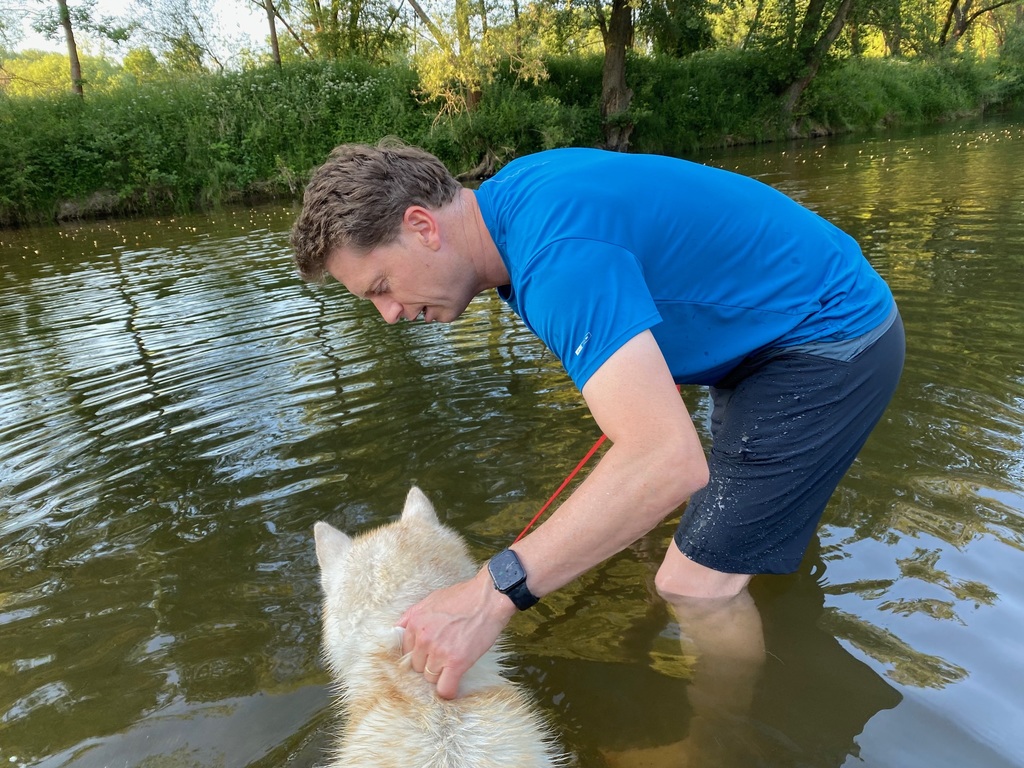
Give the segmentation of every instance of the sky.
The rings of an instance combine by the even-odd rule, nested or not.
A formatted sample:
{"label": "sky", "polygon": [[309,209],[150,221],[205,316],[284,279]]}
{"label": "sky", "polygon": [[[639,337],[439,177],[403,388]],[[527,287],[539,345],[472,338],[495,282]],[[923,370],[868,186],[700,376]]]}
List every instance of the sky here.
{"label": "sky", "polygon": [[[233,38],[240,38],[244,45],[255,47],[260,45],[267,35],[267,24],[265,12],[257,8],[248,0],[217,0],[212,4],[221,26],[220,31]],[[63,36],[56,40],[48,40],[31,29],[30,19],[26,18],[23,25],[23,37],[15,47],[15,50],[39,49],[49,51],[66,52]],[[131,0],[96,0],[94,11],[97,16],[124,16],[130,12]],[[0,2],[0,8],[21,7],[33,5],[30,3]],[[85,35],[82,41],[76,33],[76,42],[87,47],[91,44]],[[78,0],[67,0],[72,9],[78,4]]]}

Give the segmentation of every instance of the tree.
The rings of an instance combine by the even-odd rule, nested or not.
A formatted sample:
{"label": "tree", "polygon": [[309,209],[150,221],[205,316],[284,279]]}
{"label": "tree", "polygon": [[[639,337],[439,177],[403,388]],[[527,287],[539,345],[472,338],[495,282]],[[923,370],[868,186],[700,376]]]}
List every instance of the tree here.
{"label": "tree", "polygon": [[274,6],[273,0],[264,0],[263,3],[267,15],[269,30],[269,37],[271,45],[272,55],[272,60],[277,67],[282,67],[280,48],[277,33],[276,22],[277,12]]}
{"label": "tree", "polygon": [[418,0],[408,0],[414,14],[414,59],[423,93],[428,99],[440,101],[442,114],[472,111],[479,105],[485,84],[491,80],[499,63],[507,62],[518,80],[541,80],[547,76],[536,34],[527,34],[529,23],[518,11],[517,4],[509,7],[489,6],[479,0],[456,0],[430,8]]}
{"label": "tree", "polygon": [[[441,98],[443,105],[442,110],[454,113],[473,109],[478,104],[482,91],[482,86],[488,75],[488,63],[478,56],[480,46],[475,45],[471,34],[472,14],[469,0],[454,0],[451,15],[445,20],[433,18],[417,0],[408,0],[416,16],[429,33],[432,45],[419,56],[421,78],[427,94],[433,98]],[[486,22],[481,19],[481,28],[486,28]],[[480,6],[475,10],[479,11],[484,9]]]}
{"label": "tree", "polygon": [[654,52],[678,58],[712,47],[714,43],[710,20],[708,16],[709,7],[706,0],[648,0],[638,10],[637,26],[650,41]]}
{"label": "tree", "polygon": [[32,25],[36,31],[51,39],[55,39],[59,31],[63,35],[67,49],[70,68],[70,82],[72,92],[81,97],[84,93],[82,71],[75,36],[76,25],[88,23],[95,0],[76,5],[74,9],[70,8],[66,0],[56,0],[55,4],[47,3],[47,10],[38,15]]}
{"label": "tree", "polygon": [[904,43],[906,36],[904,17],[905,13],[904,4],[899,0],[875,0],[864,7],[858,7],[853,10],[857,15],[862,24],[876,28],[884,41],[886,53],[890,56],[902,56],[904,49]]}
{"label": "tree", "polygon": [[[390,0],[300,0],[296,2],[276,2],[275,14],[306,54],[312,57],[334,60],[350,55],[357,55],[374,60],[382,60],[385,55],[406,42],[407,37],[397,24],[403,0],[397,5]],[[251,0],[262,5],[264,0]]]}
{"label": "tree", "polygon": [[975,7],[974,0],[950,0],[944,23],[938,41],[940,47],[954,45],[960,40],[970,24],[982,16],[1004,6],[1017,2],[1017,0],[996,0],[980,7]]}
{"label": "tree", "polygon": [[83,96],[84,90],[83,85],[84,81],[76,36],[76,31],[81,30],[97,34],[116,43],[120,43],[127,39],[129,29],[111,18],[97,16],[94,11],[95,0],[82,0],[71,6],[67,0],[35,0],[37,5],[45,5],[45,9],[35,14],[32,26],[36,31],[51,39],[63,36],[67,50],[72,92],[79,96]]}
{"label": "tree", "polygon": [[6,64],[7,80],[3,89],[7,94],[30,96],[66,89],[68,74],[67,61],[62,54],[33,50],[12,56]]}
{"label": "tree", "polygon": [[212,0],[135,0],[134,17],[146,20],[138,23],[136,28],[157,52],[161,53],[170,68],[185,72],[204,71],[209,64],[219,71],[224,70],[233,49],[239,48],[219,31],[219,25],[214,15]]}
{"label": "tree", "polygon": [[826,5],[826,0],[810,0],[797,39],[794,53],[800,70],[796,78],[792,80],[782,96],[782,112],[787,117],[791,117],[801,96],[817,74],[830,49],[842,30],[854,0],[840,0],[834,10],[828,23],[824,26]]}
{"label": "tree", "polygon": [[281,43],[278,35],[277,22],[281,22],[291,38],[292,43],[308,58],[314,58],[314,54],[305,41],[289,20],[288,15],[291,11],[291,0],[279,0],[275,3],[271,0],[249,0],[254,4],[268,12],[268,23],[270,30],[270,37],[272,52],[272,60],[279,66],[282,62]]}
{"label": "tree", "polygon": [[613,0],[607,9],[600,0],[594,0],[594,9],[604,44],[604,60],[602,78],[601,113],[605,138],[605,148],[623,152],[628,150],[630,135],[634,126],[628,115],[628,111],[633,94],[626,81],[626,51],[632,46],[634,33],[633,10],[627,0]]}
{"label": "tree", "polygon": [[985,23],[992,33],[995,42],[999,50],[1000,58],[1009,61],[1015,62],[1024,69],[1024,2],[1018,2],[1015,7],[1005,6],[997,12],[988,13],[985,18]]}
{"label": "tree", "polygon": [[122,63],[122,73],[137,82],[142,82],[153,79],[158,76],[161,70],[161,65],[151,50],[147,48],[133,48],[124,55]]}
{"label": "tree", "polygon": [[269,31],[269,40],[271,48],[271,61],[278,67],[282,66],[281,52],[277,28],[277,22],[279,18],[279,11],[273,0],[250,0],[251,3],[265,12],[267,19]]}
{"label": "tree", "polygon": [[63,30],[66,42],[70,64],[71,91],[80,97],[84,95],[81,65],[78,54],[70,12],[66,0],[57,0],[60,17],[60,25]]}

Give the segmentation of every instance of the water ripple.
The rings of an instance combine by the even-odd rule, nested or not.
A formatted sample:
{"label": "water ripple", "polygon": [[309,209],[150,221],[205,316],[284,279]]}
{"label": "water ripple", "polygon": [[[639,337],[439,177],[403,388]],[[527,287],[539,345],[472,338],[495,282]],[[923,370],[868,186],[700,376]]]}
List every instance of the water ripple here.
{"label": "water ripple", "polygon": [[[356,531],[394,517],[411,482],[425,486],[445,519],[466,533],[478,556],[508,543],[600,434],[558,362],[494,296],[479,297],[455,325],[382,324],[370,304],[349,298],[336,286],[305,286],[295,279],[286,244],[292,209],[270,206],[256,210],[0,234],[0,392],[0,645],[2,754],[40,764],[85,764],[93,747],[107,755],[148,738],[152,726],[190,744],[172,721],[180,712],[208,712],[224,702],[256,710],[263,696],[322,689],[318,642],[318,587],[309,529],[318,518]],[[745,169],[785,190],[855,234],[897,295],[908,330],[908,363],[896,400],[829,508],[822,536],[829,583],[796,601],[808,631],[784,629],[790,647],[822,634],[861,690],[890,689],[835,643],[841,638],[909,698],[927,688],[935,722],[1015,721],[1011,672],[1021,664],[998,638],[1012,635],[1024,610],[1018,575],[1024,551],[1024,314],[1019,300],[1024,263],[1024,130],[990,136],[977,132],[900,145],[878,139],[843,148],[752,149]],[[663,631],[663,616],[652,608],[648,582],[672,525],[550,600],[533,633],[515,641],[537,655],[538,685],[570,721],[588,699],[581,685],[604,691],[609,671],[627,682],[652,679],[649,639]],[[820,677],[785,669],[781,691],[826,689]],[[707,403],[688,390],[685,396],[703,426]],[[1004,753],[1011,737],[998,732],[984,737]],[[659,700],[641,685],[633,703]],[[789,712],[798,695],[768,709]],[[857,700],[870,712],[893,704]],[[601,745],[600,728],[581,737]]]}

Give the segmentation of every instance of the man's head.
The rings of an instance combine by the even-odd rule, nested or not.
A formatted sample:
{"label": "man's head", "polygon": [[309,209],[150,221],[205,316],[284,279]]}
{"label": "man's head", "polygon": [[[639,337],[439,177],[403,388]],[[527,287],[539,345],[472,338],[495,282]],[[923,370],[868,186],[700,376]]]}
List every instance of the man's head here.
{"label": "man's head", "polygon": [[326,262],[335,249],[346,248],[355,251],[368,251],[393,241],[399,233],[406,210],[415,205],[437,210],[450,203],[461,190],[461,186],[437,158],[422,150],[389,139],[377,145],[347,144],[337,147],[322,166],[315,171],[305,190],[302,210],[290,234],[296,265],[303,278],[312,281],[322,280],[326,273]]}

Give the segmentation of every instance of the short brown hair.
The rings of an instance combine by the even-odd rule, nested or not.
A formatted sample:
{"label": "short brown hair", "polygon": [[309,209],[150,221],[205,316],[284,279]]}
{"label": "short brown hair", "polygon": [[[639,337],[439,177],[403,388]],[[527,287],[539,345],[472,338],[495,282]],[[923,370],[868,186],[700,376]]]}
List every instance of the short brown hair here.
{"label": "short brown hair", "polygon": [[301,276],[307,281],[320,281],[325,277],[327,259],[335,249],[343,247],[365,252],[391,242],[398,236],[405,210],[413,204],[436,210],[451,202],[462,187],[436,156],[393,139],[385,139],[375,146],[360,144],[346,144],[336,147],[323,165],[315,170],[305,190],[302,210],[292,229],[291,240],[296,265]]}

